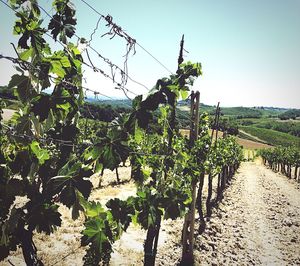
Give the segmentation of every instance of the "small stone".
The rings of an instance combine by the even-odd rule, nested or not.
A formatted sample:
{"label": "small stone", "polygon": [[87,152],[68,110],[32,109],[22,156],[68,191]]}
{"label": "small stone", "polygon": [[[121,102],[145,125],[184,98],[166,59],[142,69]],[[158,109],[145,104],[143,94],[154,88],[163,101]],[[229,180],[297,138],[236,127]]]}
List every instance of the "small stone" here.
{"label": "small stone", "polygon": [[237,257],[235,256],[231,258],[234,260],[232,261],[238,261]]}
{"label": "small stone", "polygon": [[236,255],[237,255],[237,253],[234,249],[233,251],[232,249],[231,254]]}
{"label": "small stone", "polygon": [[238,247],[240,249],[246,249],[240,244],[242,243],[238,242],[236,243],[236,247]]}
{"label": "small stone", "polygon": [[203,244],[199,247],[203,250],[208,251],[210,250],[210,247],[204,244]]}
{"label": "small stone", "polygon": [[286,219],[283,220],[283,225],[289,226],[289,227],[293,225],[292,221],[291,220],[286,218]]}

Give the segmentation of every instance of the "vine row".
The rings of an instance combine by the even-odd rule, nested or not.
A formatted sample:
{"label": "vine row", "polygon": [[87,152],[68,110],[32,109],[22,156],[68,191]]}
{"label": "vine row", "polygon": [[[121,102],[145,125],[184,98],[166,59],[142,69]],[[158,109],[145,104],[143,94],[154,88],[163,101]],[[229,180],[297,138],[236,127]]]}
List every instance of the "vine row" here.
{"label": "vine row", "polygon": [[293,147],[283,147],[279,146],[271,149],[264,149],[259,151],[259,155],[262,157],[263,161],[264,164],[269,166],[272,170],[276,172],[280,172],[290,178],[293,178],[299,182],[300,182],[300,152],[297,148]]}
{"label": "vine row", "polygon": [[[195,79],[202,74],[201,63],[183,62],[182,54],[183,46],[183,38],[176,73],[158,80],[154,87],[146,97],[139,95],[133,99],[131,113],[123,114],[104,126],[91,125],[87,119],[84,124],[84,135],[81,128],[83,121],[80,111],[85,99],[82,68],[85,63],[77,45],[68,40],[75,35],[76,11],[70,0],[53,0],[53,6],[56,13],[52,18],[47,28],[43,27],[38,0],[9,0],[10,6],[15,12],[17,17],[14,27],[14,33],[20,36],[17,49],[18,59],[14,60],[18,73],[12,76],[8,86],[20,102],[20,108],[6,125],[0,115],[0,229],[0,261],[5,258],[18,247],[22,248],[24,259],[27,265],[43,265],[33,240],[33,235],[42,232],[51,235],[61,224],[61,215],[58,208],[61,203],[72,210],[72,219],[78,219],[80,212],[84,214],[85,221],[80,244],[87,247],[83,265],[108,264],[112,251],[112,245],[128,227],[131,223],[138,223],[147,233],[144,245],[144,265],[154,265],[162,219],[176,219],[185,215],[191,207],[192,198],[191,191],[192,184],[199,183],[197,206],[201,221],[203,221],[202,198],[203,182],[206,174],[211,182],[213,177],[218,176],[217,200],[221,199],[223,191],[242,159],[242,149],[230,135],[214,142],[209,133],[208,115],[200,115],[198,139],[193,141],[181,135],[176,115],[176,107],[179,99],[187,99]],[[136,195],[125,200],[116,198],[108,201],[105,206],[89,199],[92,189],[91,176],[96,174],[103,175],[104,169],[117,170],[120,164],[130,160],[131,168],[131,176],[137,187]],[[62,50],[52,51],[44,37],[50,30],[53,40],[59,39],[64,44]],[[214,200],[209,195],[206,202],[208,216],[210,215]],[[23,197],[29,199],[22,204],[16,205],[16,197]],[[119,34],[115,24],[111,24],[112,34]],[[43,92],[53,86],[51,94]],[[1,99],[0,110],[6,106]],[[206,225],[202,222],[199,231]],[[212,195],[212,185],[208,192]]]}

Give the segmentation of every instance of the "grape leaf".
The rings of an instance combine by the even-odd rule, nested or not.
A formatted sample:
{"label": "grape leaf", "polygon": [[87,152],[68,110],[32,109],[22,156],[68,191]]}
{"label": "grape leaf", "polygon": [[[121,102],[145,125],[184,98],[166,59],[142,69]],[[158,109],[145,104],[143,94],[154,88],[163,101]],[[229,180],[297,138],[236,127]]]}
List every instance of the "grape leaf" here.
{"label": "grape leaf", "polygon": [[29,77],[22,75],[20,75],[16,74],[12,76],[10,81],[8,85],[8,88],[16,88],[15,94],[19,99],[19,100],[23,102],[27,102],[33,97],[37,94],[36,93],[33,88],[30,81]]}
{"label": "grape leaf", "polygon": [[108,241],[107,237],[105,233],[106,228],[104,220],[98,218],[94,218],[94,219],[89,220],[84,224],[85,228],[82,232],[83,236],[82,241],[84,243],[93,242],[96,246],[100,254],[102,250],[103,243]]}
{"label": "grape leaf", "polygon": [[131,216],[135,214],[135,212],[133,204],[129,201],[123,201],[117,198],[109,200],[106,204],[107,208],[109,208],[112,214],[113,218],[116,222],[121,223],[123,226],[122,230],[123,228],[124,232],[128,227],[131,221]]}
{"label": "grape leaf", "polygon": [[48,234],[52,233],[56,228],[56,227],[61,225],[61,217],[60,219],[61,214],[58,211],[58,205],[52,204],[52,205],[44,203],[43,203],[36,205],[36,202],[34,206],[29,205],[29,209],[28,218],[29,229],[32,230],[36,229],[38,233],[39,232],[44,232]]}
{"label": "grape leaf", "polygon": [[39,143],[37,141],[33,141],[30,145],[30,148],[31,150],[38,160],[40,165],[42,165],[46,162],[45,161],[50,159],[50,156],[47,150],[45,149],[40,148]]}
{"label": "grape leaf", "polygon": [[39,95],[33,99],[32,104],[31,110],[33,111],[36,116],[39,116],[39,121],[42,122],[47,119],[48,116],[51,108],[52,107],[52,103],[49,95]]}

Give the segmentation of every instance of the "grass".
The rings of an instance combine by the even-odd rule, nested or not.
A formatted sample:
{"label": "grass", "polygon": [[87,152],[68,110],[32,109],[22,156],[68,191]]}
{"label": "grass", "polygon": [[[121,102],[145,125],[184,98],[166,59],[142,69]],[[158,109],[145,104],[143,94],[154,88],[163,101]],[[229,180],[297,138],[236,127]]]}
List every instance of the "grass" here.
{"label": "grass", "polygon": [[300,137],[300,121],[294,120],[279,120],[275,118],[269,118],[263,117],[265,118],[257,119],[244,119],[238,120],[240,126],[248,126],[260,128],[270,129],[285,133],[298,137]]}
{"label": "grass", "polygon": [[[244,118],[253,118],[253,119],[257,118],[257,119],[270,117],[277,117],[285,111],[285,109],[282,110],[278,109],[270,109],[266,108],[264,109],[260,108],[242,107],[223,107],[221,104],[221,111],[222,115],[231,117],[235,117],[240,119]],[[201,103],[200,108],[200,112],[207,112],[210,114],[214,114],[215,112],[216,107],[207,105]],[[182,111],[188,111],[189,113],[190,108],[191,107],[187,104],[183,105],[179,105],[178,108]]]}
{"label": "grass", "polygon": [[293,136],[287,133],[280,132],[270,129],[254,127],[255,126],[240,126],[240,130],[241,129],[250,134],[253,136],[257,137],[262,140],[271,145],[278,146],[278,145],[287,146],[294,146],[300,149],[300,138],[298,137]]}
{"label": "grass", "polygon": [[240,137],[240,138],[252,141],[261,143],[265,143],[264,141],[260,141],[254,137],[253,137],[250,135],[248,135],[240,131],[239,132],[238,137]]}

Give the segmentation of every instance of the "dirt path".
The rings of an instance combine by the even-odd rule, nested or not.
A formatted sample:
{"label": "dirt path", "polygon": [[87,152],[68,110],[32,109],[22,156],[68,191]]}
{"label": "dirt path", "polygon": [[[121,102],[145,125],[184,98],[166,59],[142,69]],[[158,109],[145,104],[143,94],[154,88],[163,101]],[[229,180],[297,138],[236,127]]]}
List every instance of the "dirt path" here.
{"label": "dirt path", "polygon": [[[207,227],[203,235],[197,237],[195,245],[196,250],[195,253],[196,265],[300,265],[300,186],[294,180],[290,180],[286,177],[275,173],[256,162],[243,163],[231,186],[227,189],[224,195],[224,199],[208,223]],[[180,256],[180,250],[174,245],[173,257],[174,256]],[[161,254],[160,262],[163,264],[163,258],[165,254]],[[171,259],[173,256],[167,256]]]}
{"label": "dirt path", "polygon": [[265,141],[255,136],[254,136],[247,132],[243,130],[239,129],[240,132],[254,140],[258,141],[260,143],[269,145],[265,142]]}
{"label": "dirt path", "polygon": [[245,139],[237,137],[236,139],[237,139],[238,144],[240,144],[245,149],[252,149],[250,150],[259,149],[268,148],[272,148],[272,146],[263,143],[257,142],[250,140]]}
{"label": "dirt path", "polygon": [[261,143],[265,143],[266,145],[266,142],[255,136],[250,134],[251,133],[247,133],[246,131],[239,129],[240,132],[246,135],[255,140],[256,140]]}

